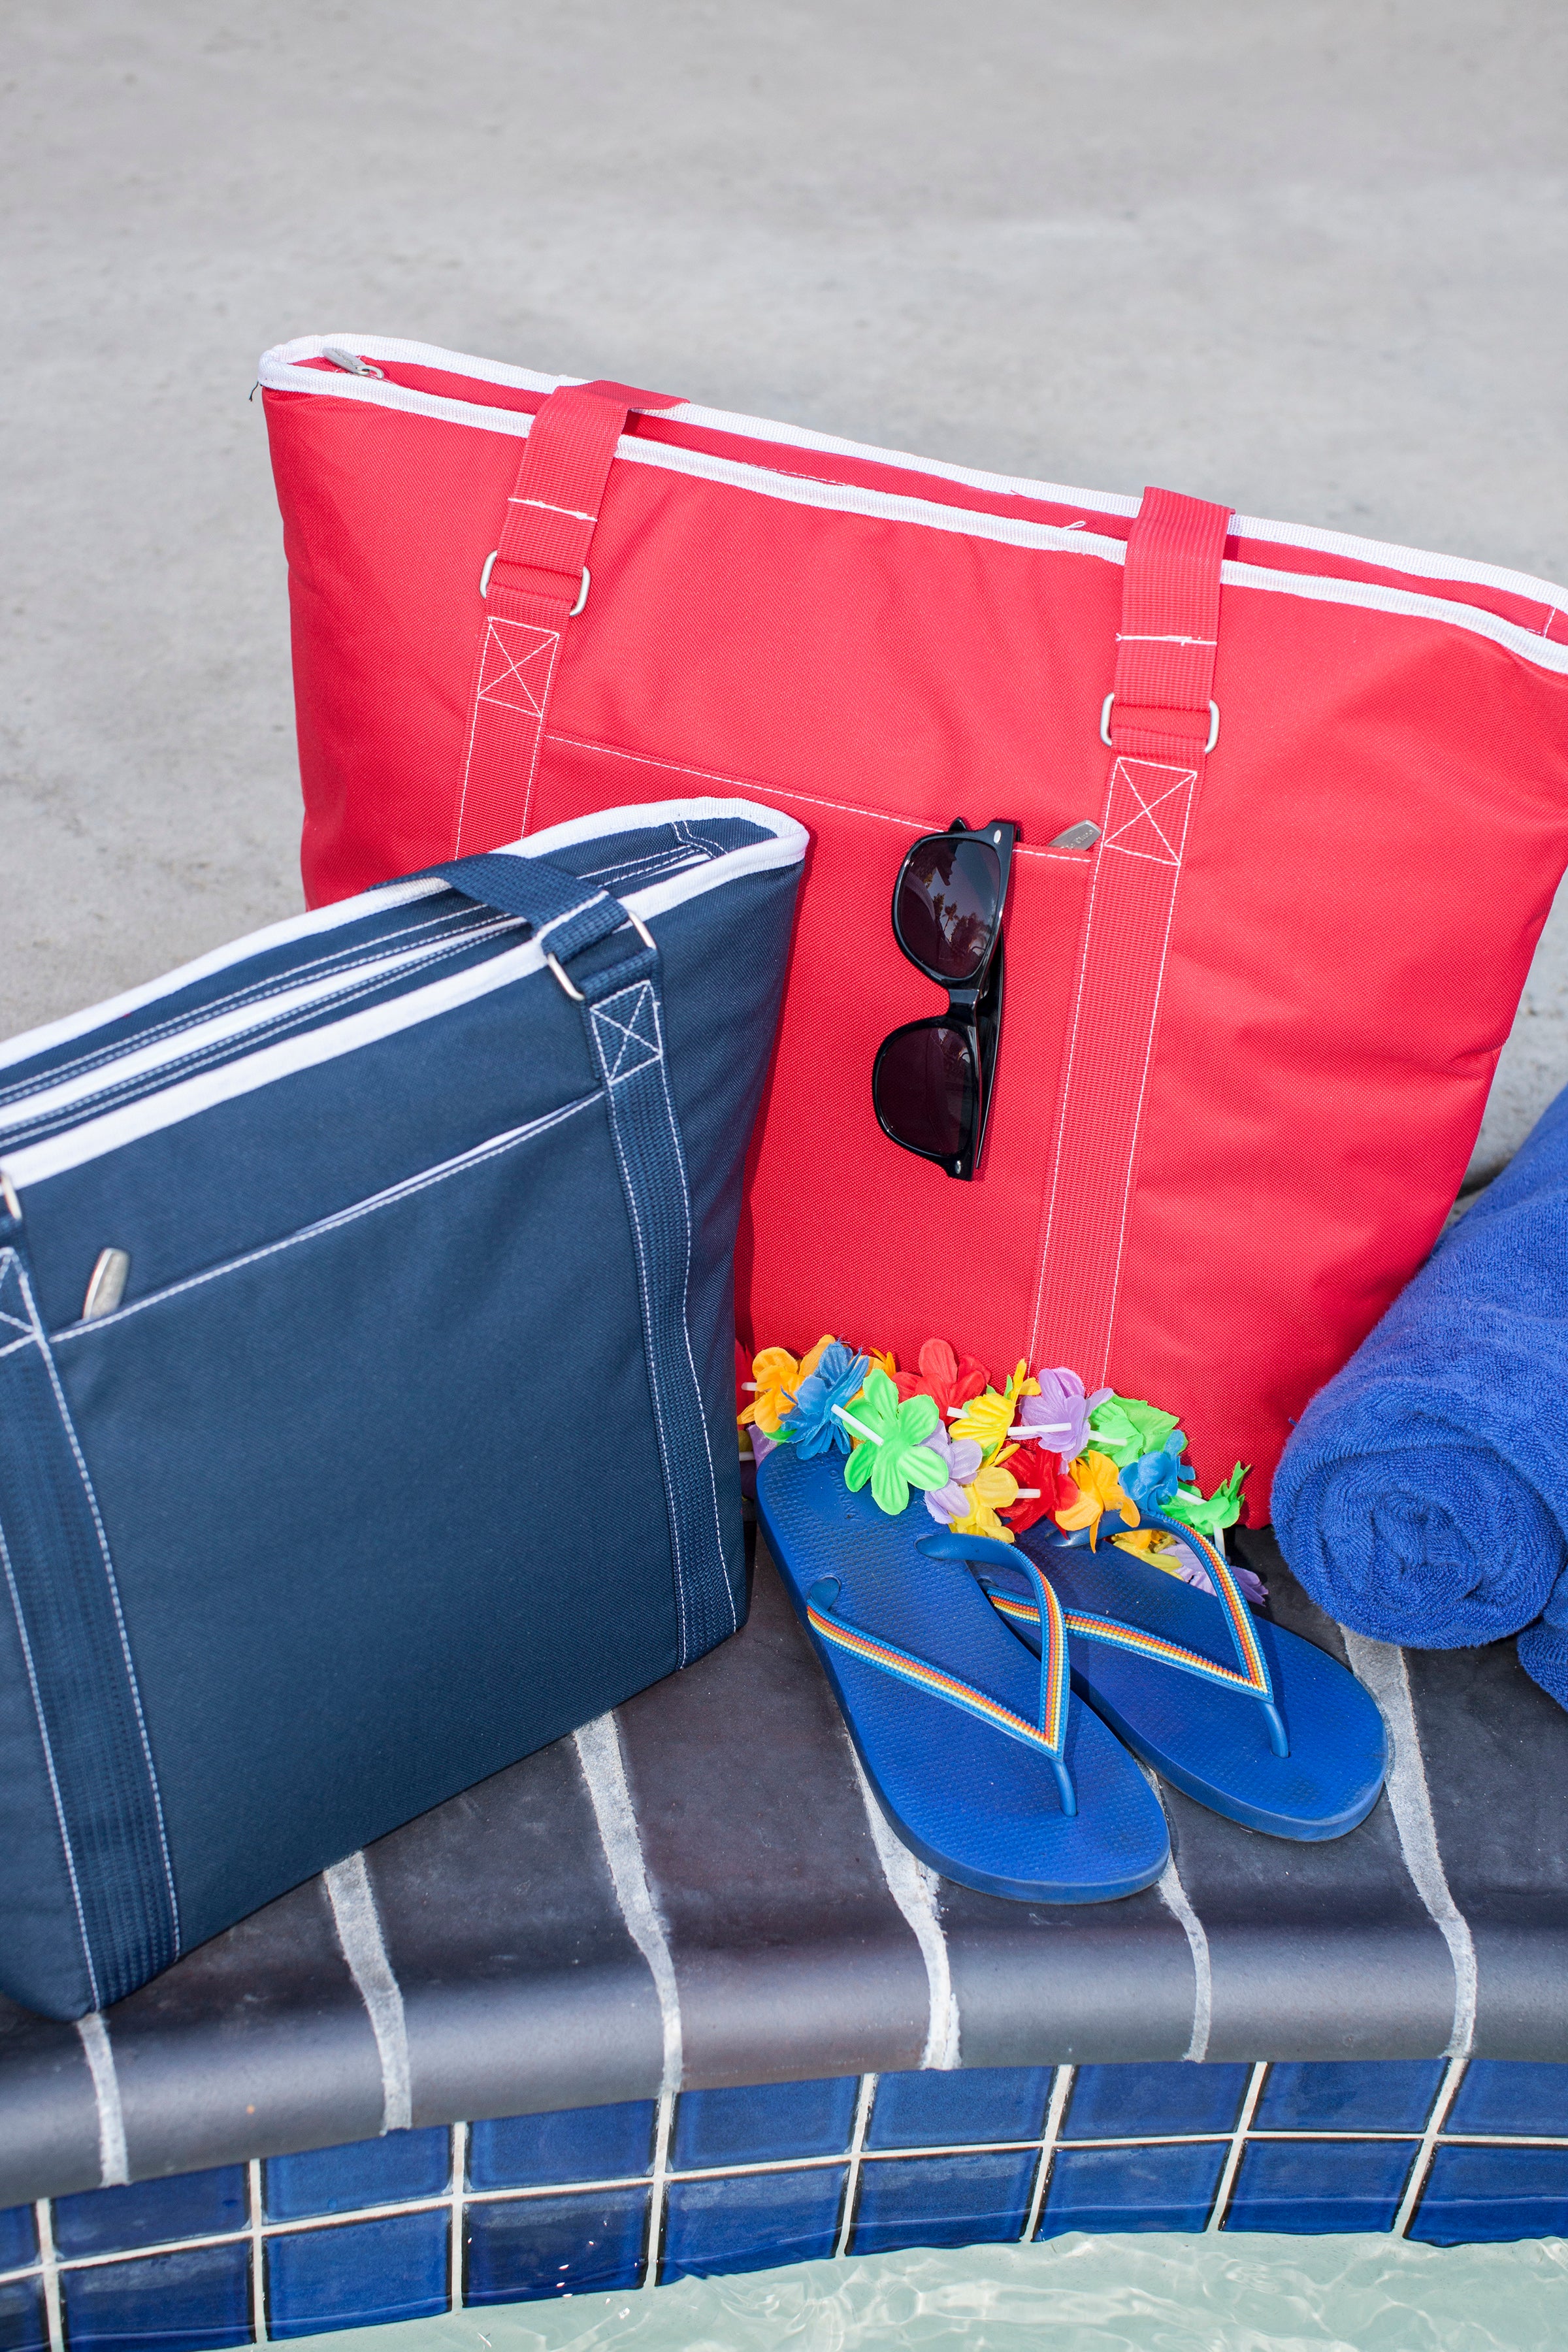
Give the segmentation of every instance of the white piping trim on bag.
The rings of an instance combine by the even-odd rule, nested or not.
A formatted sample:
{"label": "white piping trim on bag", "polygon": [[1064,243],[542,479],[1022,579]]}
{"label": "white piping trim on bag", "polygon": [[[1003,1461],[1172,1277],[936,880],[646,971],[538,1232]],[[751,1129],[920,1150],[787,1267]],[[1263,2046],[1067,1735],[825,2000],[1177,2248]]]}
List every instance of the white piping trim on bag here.
{"label": "white piping trim on bag", "polygon": [[[418,1024],[545,969],[543,950],[534,940],[488,961],[303,1035],[289,1038],[7,1154],[3,1167],[13,1186],[20,1191],[215,1106]],[[548,829],[492,855],[548,857],[555,848],[687,817],[735,817],[757,824],[772,835],[625,896],[622,902],[651,925],[661,914],[747,874],[799,864],[810,836],[795,819],[743,800],[661,802],[602,812]],[[278,945],[280,925],[237,944],[225,961],[236,962],[254,948]],[[343,906],[358,912],[374,911],[387,896],[377,891]],[[143,1004],[189,974],[174,975],[139,992]],[[447,887],[438,878],[405,887],[406,895],[426,895]],[[107,1007],[82,1017],[73,1034],[83,1034]]]}
{"label": "white piping trim on bag", "polygon": [[[1016,545],[1070,551],[1123,562],[1124,543],[1073,527],[1038,524],[844,485],[834,485],[626,436],[616,446],[619,459],[663,467],[805,504],[920,523]],[[672,421],[889,467],[996,494],[1125,515],[1137,513],[1141,499],[1023,478],[1002,477],[687,404],[661,413]],[[407,390],[380,380],[355,378],[299,365],[344,337],[301,338],[262,354],[259,380],[268,389],[364,401],[466,426],[526,439],[532,421],[529,415]],[[1568,591],[1536,577],[1478,562],[1237,514],[1232,525],[1237,537],[1293,546],[1424,577],[1495,587],[1552,610],[1568,604]],[[1542,667],[1568,671],[1568,648],[1516,624],[1445,598],[1412,604],[1404,591],[1293,572],[1252,576],[1258,566],[1225,566],[1237,583],[1450,622],[1491,636]],[[548,376],[395,339],[356,336],[346,340],[370,355],[545,393],[584,379]],[[1564,654],[1563,661],[1542,658],[1542,646]]]}
{"label": "white piping trim on bag", "polygon": [[248,958],[420,898],[437,894],[445,886],[437,878],[393,884],[281,921],[218,948],[156,979],[125,991],[117,996],[0,1042],[0,1067],[12,1066],[125,1017],[163,995],[172,994]]}

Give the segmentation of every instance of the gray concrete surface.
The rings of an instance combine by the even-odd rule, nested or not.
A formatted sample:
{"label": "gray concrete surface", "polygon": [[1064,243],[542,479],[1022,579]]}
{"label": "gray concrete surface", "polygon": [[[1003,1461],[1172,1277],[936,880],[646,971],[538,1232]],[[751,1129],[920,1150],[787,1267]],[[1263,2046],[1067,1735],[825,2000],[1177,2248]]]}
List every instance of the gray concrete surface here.
{"label": "gray concrete surface", "polygon": [[[1568,480],[1562,461],[1568,190],[1568,16],[1548,0],[9,0],[0,14],[0,175],[5,292],[0,451],[5,628],[0,652],[0,1035],[104,994],[297,905],[297,810],[283,574],[259,410],[245,404],[260,348],[294,333],[342,328],[405,334],[563,372],[602,373],[966,462],[1129,491],[1154,479],[1244,507],[1568,576]],[[1549,931],[1495,1092],[1478,1164],[1496,1165],[1568,1074],[1568,902]]]}

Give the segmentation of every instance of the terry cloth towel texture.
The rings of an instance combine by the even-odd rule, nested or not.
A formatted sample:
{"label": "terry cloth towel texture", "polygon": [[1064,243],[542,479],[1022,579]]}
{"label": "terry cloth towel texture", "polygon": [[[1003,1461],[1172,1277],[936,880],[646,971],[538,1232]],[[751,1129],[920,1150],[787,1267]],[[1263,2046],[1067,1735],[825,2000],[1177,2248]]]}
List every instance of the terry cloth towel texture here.
{"label": "terry cloth towel texture", "polygon": [[1513,1162],[1451,1229],[1344,1369],[1312,1399],[1287,1447],[1272,1490],[1275,1529],[1288,1564],[1314,1598],[1346,1627],[1375,1639],[1418,1648],[1471,1647],[1518,1633],[1520,1663],[1561,1704],[1568,1707],[1568,1089],[1548,1109]]}

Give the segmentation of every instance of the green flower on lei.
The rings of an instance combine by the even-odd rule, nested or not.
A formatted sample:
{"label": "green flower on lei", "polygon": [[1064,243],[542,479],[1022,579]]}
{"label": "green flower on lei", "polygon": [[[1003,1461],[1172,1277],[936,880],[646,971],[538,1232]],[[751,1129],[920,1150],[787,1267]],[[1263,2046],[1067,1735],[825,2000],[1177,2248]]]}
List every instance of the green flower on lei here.
{"label": "green flower on lei", "polygon": [[894,1381],[881,1369],[872,1369],[859,1395],[849,1407],[847,1425],[853,1437],[866,1432],[868,1441],[857,1445],[845,1466],[846,1485],[857,1492],[869,1481],[873,1500],[885,1514],[897,1515],[908,1507],[911,1486],[931,1491],[946,1485],[950,1474],[946,1463],[921,1442],[936,1429],[940,1415],[934,1399],[920,1393],[900,1403]]}
{"label": "green flower on lei", "polygon": [[1119,1467],[1126,1467],[1149,1454],[1161,1451],[1178,1424],[1177,1417],[1140,1400],[1112,1394],[1094,1409],[1089,1420],[1090,1437],[1096,1450],[1107,1454]]}
{"label": "green flower on lei", "polygon": [[1241,1506],[1241,1486],[1248,1469],[1238,1462],[1230,1475],[1206,1500],[1189,1489],[1174,1494],[1163,1507],[1166,1514],[1212,1538],[1223,1529],[1234,1525],[1239,1517]]}

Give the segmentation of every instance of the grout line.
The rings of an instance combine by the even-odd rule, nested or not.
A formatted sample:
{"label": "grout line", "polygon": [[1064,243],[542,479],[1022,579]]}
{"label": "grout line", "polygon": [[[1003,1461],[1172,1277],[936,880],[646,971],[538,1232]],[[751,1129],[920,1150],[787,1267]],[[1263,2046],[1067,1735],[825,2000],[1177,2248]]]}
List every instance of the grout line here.
{"label": "grout line", "polygon": [[251,2159],[247,2167],[249,2218],[252,2328],[255,2343],[264,2345],[269,2341],[267,2321],[266,2296],[263,2166],[261,2159]]}
{"label": "grout line", "polygon": [[961,2020],[952,1978],[951,1958],[941,1918],[938,1874],[921,1862],[893,1831],[872,1790],[852,1739],[845,1729],[845,1745],[858,1782],[868,1829],[888,1890],[915,1938],[925,1969],[928,1990],[928,2026],[919,2067],[947,2072],[961,2066]]}
{"label": "grout line", "polygon": [[450,2148],[451,2179],[451,2209],[449,2258],[449,2310],[455,2314],[464,2308],[464,2218],[468,2125],[461,2121],[452,2124]]}
{"label": "grout line", "polygon": [[668,2153],[672,2131],[676,2093],[668,2088],[660,2094],[657,2114],[652,2182],[649,2198],[644,2287],[648,2289],[658,2284],[668,2171]]}
{"label": "grout line", "polygon": [[52,2227],[52,2216],[49,2200],[39,2200],[34,2209],[47,2324],[50,2352],[65,2352],[65,2339],[59,2281]]}
{"label": "grout line", "polygon": [[1212,2210],[1205,2229],[1205,2235],[1222,2231],[1247,2137],[1268,2069],[1268,2062],[1257,2062],[1252,2068],[1239,2117],[1234,2130]]}
{"label": "grout line", "polygon": [[1073,2064],[1058,2065],[1053,2079],[1045,2125],[1040,2140],[1035,2181],[1021,2242],[1031,2243],[1038,2229],[1057,2150],[1060,2138],[1060,2128],[1077,2070]]}
{"label": "grout line", "polygon": [[670,1944],[651,1887],[616,1725],[613,1711],[579,1727],[573,1739],[614,1889],[626,1928],[649,1969],[660,2013],[662,2042],[661,2097],[669,2098],[680,2086],[683,2059],[679,1987]]}
{"label": "grout line", "polygon": [[847,2254],[856,2215],[859,2180],[865,2151],[865,2144],[879,2077],[874,2072],[860,2076],[845,2182],[840,2226],[834,2252],[837,2259]]}
{"label": "grout line", "polygon": [[402,1992],[387,1951],[363,1850],[327,1869],[321,1875],[331,1906],[338,1942],[369,2019],[378,2053],[383,2084],[382,2133],[410,2127],[412,2120],[410,2059]]}
{"label": "grout line", "polygon": [[[835,2252],[846,2252],[852,2229],[852,2198],[865,2166],[926,2158],[1038,2151],[1042,2157],[1031,2201],[1030,2228],[1037,2227],[1056,2153],[1067,2150],[1227,2145],[1231,2151],[1218,2194],[1229,2194],[1245,2142],[1331,2145],[1398,2144],[1416,2147],[1415,2167],[1391,2235],[1405,2233],[1435,2150],[1446,2145],[1568,2149],[1568,2136],[1447,2132],[1443,2127],[1468,2062],[1451,2061],[1425,2131],[1255,2128],[1251,2123],[1268,2062],[1254,2066],[1240,2120],[1233,2131],[1077,2138],[1060,2133],[1076,2068],[1064,2064],[1056,2069],[1045,2129],[1039,2138],[872,2148],[865,2145],[878,2075],[861,2076],[850,2147],[818,2156],[677,2168],[667,2162],[673,2099],[661,2102],[660,2125],[666,2160],[648,2173],[483,2189],[463,2187],[468,2125],[453,2126],[453,2186],[438,2195],[273,2221],[263,2217],[261,2159],[248,2164],[249,2219],[245,2228],[61,2258],[54,2245],[49,2200],[39,2200],[35,2209],[40,2252],[36,2261],[0,2272],[0,2284],[41,2278],[51,2309],[58,2310],[59,2274],[216,2245],[248,2242],[255,2251],[255,2279],[265,2280],[260,2262],[266,2241],[407,2213],[445,2210],[453,2215],[454,2243],[459,2243],[464,2209],[474,2204],[512,2202],[658,2185],[661,2196],[668,2184],[847,2167],[846,2208]],[[258,2342],[267,2342],[262,2292],[252,2291]],[[64,2352],[63,2334],[51,2334],[52,2352]]]}
{"label": "grout line", "polygon": [[1373,1641],[1341,1627],[1350,1665],[1384,1716],[1393,1750],[1386,1777],[1386,1789],[1406,1870],[1428,1914],[1448,1947],[1455,1985],[1452,2028],[1447,2053],[1458,2060],[1468,2056],[1474,2042],[1478,2000],[1478,1964],[1471,1927],[1453,1897],[1443,1864],[1405,1654],[1401,1648]]}
{"label": "grout line", "polygon": [[100,2187],[128,2185],[130,2173],[122,2106],[114,2057],[107,2027],[102,2015],[95,2011],[75,2021],[92,2084],[99,2129]]}
{"label": "grout line", "polygon": [[1405,2192],[1392,2226],[1391,2236],[1404,2240],[1414,2218],[1427,2179],[1443,2125],[1458,2094],[1468,2068],[1468,2058],[1460,2056],[1451,2060],[1440,2087],[1414,2161]]}

